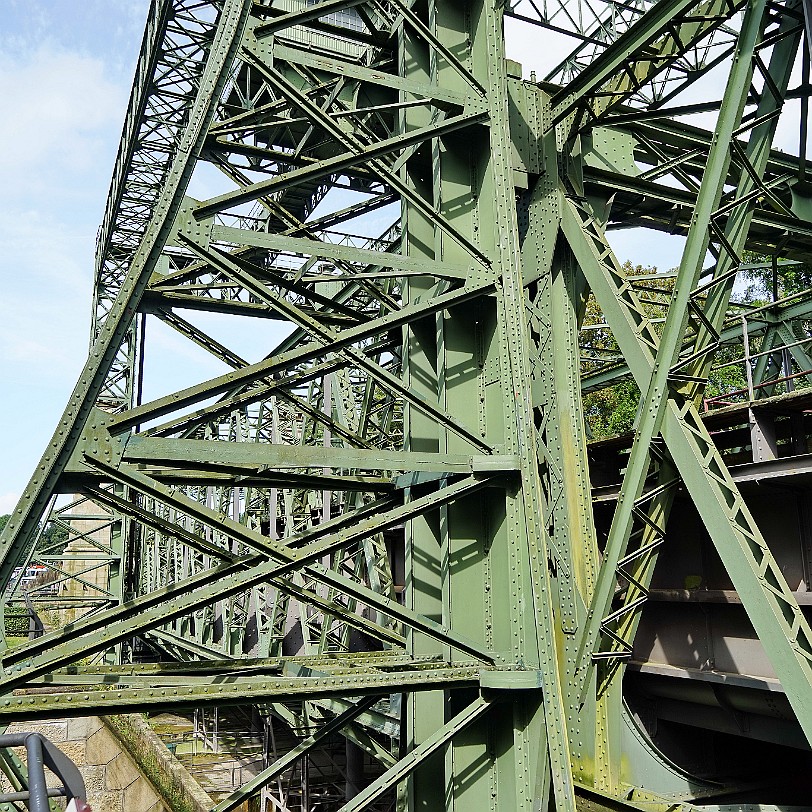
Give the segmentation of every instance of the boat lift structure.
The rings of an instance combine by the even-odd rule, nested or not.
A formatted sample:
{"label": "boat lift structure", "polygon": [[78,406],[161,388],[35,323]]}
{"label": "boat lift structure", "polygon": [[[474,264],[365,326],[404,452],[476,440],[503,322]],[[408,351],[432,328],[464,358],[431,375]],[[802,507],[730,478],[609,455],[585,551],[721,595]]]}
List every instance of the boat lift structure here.
{"label": "boat lift structure", "polygon": [[[747,305],[736,302],[736,281],[753,265],[797,269],[812,259],[812,186],[807,157],[812,19],[807,0],[323,0],[152,0],[98,241],[90,353],[65,410],[0,540],[4,611],[27,601],[59,618],[43,635],[0,652],[0,722],[112,713],[253,706],[299,742],[215,808],[224,812],[257,795],[274,810],[359,810],[745,810],[808,807],[812,721],[811,313],[812,291]],[[632,378],[641,394],[633,435],[589,441],[583,397]],[[155,395],[146,384],[157,364],[183,378],[183,358],[162,357],[150,343],[150,325],[160,323],[217,360],[218,375]],[[677,234],[685,243],[678,268],[648,275],[625,267],[608,238],[616,229],[643,229],[652,243]],[[505,24],[529,26],[541,49],[571,43],[568,58],[542,80],[505,56]],[[742,369],[745,385],[711,399],[707,379],[720,363]],[[328,781],[309,769],[328,742],[345,741]],[[50,521],[68,532],[67,548],[49,545],[42,529]],[[204,200],[188,194],[197,172],[214,191]],[[776,134],[790,130],[795,152],[779,151]],[[52,575],[21,585],[30,567],[45,567]],[[585,325],[592,304],[603,320]]]}

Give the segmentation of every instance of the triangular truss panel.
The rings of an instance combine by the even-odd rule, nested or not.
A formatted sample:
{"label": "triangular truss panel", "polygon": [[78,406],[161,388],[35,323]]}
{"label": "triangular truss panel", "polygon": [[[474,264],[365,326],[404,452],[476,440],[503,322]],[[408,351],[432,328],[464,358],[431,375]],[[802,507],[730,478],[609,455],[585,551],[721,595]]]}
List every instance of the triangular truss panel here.
{"label": "triangular truss panel", "polygon": [[[255,706],[266,719],[284,723],[300,743],[215,808],[224,812],[256,794],[267,809],[655,809],[803,803],[796,774],[809,768],[812,731],[812,631],[809,624],[808,409],[810,295],[803,285],[780,297],[781,273],[802,279],[812,251],[812,194],[806,168],[809,80],[808,8],[796,0],[665,0],[627,3],[364,0],[156,0],[151,7],[97,248],[91,350],[62,418],[0,540],[0,578],[6,615],[27,608],[32,633],[0,652],[0,723],[87,714]],[[652,272],[622,264],[612,232],[630,229],[682,243],[679,267]],[[590,442],[584,410],[631,381],[639,391],[633,432]],[[504,30],[529,25],[540,43],[572,41],[570,54],[541,80],[507,58]],[[279,777],[308,784],[308,755],[342,733],[348,746],[331,779],[312,777],[313,792],[283,792]],[[772,268],[773,300],[739,302],[745,275]],[[784,522],[754,484],[768,478],[800,519]],[[714,391],[721,369],[737,369],[745,385]],[[794,130],[795,155],[775,148]]]}

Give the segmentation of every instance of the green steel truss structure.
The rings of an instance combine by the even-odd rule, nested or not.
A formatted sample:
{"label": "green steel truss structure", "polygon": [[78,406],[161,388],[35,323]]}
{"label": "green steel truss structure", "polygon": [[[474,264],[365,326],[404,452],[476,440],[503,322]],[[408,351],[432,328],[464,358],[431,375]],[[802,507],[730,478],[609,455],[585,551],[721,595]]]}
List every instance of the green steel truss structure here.
{"label": "green steel truss structure", "polygon": [[[298,733],[300,743],[215,808],[226,811],[269,786],[339,732],[378,769],[331,804],[301,797],[291,809],[529,810],[741,808],[740,803],[784,804],[799,766],[777,744],[806,759],[812,737],[812,632],[804,607],[810,603],[761,521],[745,483],[807,473],[803,388],[812,382],[809,292],[746,308],[732,300],[737,275],[762,259],[779,274],[812,256],[812,188],[806,178],[810,7],[799,0],[544,1],[503,5],[485,0],[152,0],[98,244],[90,354],[62,417],[0,541],[4,610],[24,602],[48,621],[46,632],[0,653],[1,722],[91,714],[252,704]],[[725,670],[706,663],[679,671],[708,692],[706,722],[689,720],[692,701],[667,654],[658,671],[639,651],[659,572],[694,543],[676,525],[694,514],[736,614],[729,638],[751,641],[752,659]],[[159,321],[217,361],[219,375],[173,391],[145,397],[150,366],[184,361],[152,357],[147,324]],[[632,377],[642,395],[633,438],[588,446],[582,398]],[[698,728],[716,725],[765,759],[750,779],[692,774],[679,757],[704,744]],[[621,265],[606,236],[620,227],[685,238],[678,269],[646,276]],[[539,43],[569,41],[573,51],[544,81],[526,80],[505,54],[505,20],[536,26]],[[712,418],[748,428],[722,448],[705,412],[707,378],[719,363],[744,370],[747,384]],[[686,702],[679,747],[646,724],[646,696]],[[711,609],[694,630],[687,606],[662,622],[688,640],[703,633]],[[796,155],[772,148],[780,127],[798,132]],[[793,449],[769,420],[792,409]],[[68,532],[67,550],[47,542],[47,520]],[[207,200],[187,194],[195,172],[206,178]],[[581,328],[592,296],[605,321]],[[22,589],[32,564],[49,575]],[[613,453],[615,479],[595,478]],[[252,330],[251,355],[233,345]]]}

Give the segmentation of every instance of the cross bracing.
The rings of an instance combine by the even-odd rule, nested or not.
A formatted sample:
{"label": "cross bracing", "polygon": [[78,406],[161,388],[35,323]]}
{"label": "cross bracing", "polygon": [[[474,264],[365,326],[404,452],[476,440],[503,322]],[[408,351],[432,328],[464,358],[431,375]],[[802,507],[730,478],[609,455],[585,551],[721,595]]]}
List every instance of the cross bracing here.
{"label": "cross bracing", "polygon": [[[0,539],[4,607],[24,604],[52,618],[41,635],[3,650],[0,695],[2,720],[251,704],[299,734],[300,744],[217,808],[234,809],[339,732],[369,760],[363,784],[317,808],[514,809],[725,804],[724,796],[754,804],[803,803],[793,784],[812,735],[812,634],[808,618],[810,526],[801,498],[809,471],[805,389],[812,377],[807,290],[753,304],[737,302],[737,283],[751,267],[800,268],[809,260],[812,225],[806,158],[810,63],[803,2],[659,0],[655,3],[517,3],[325,0],[321,3],[157,0],[152,4],[98,244],[91,352],[56,431]],[[632,377],[641,394],[633,436],[588,444],[581,397]],[[536,25],[538,41],[571,41],[571,54],[539,83],[506,57],[504,17]],[[611,234],[630,228],[685,240],[677,269],[630,273],[613,250]],[[219,374],[189,383],[178,359],[157,357],[148,336],[158,322],[219,364]],[[799,526],[775,533],[754,483],[769,480],[798,500]],[[746,385],[710,398],[708,376],[723,366],[741,368]],[[698,764],[690,743],[729,751],[738,766]],[[178,370],[179,385],[159,393],[147,385],[155,365]],[[67,549],[54,549],[41,529],[49,518],[68,531]],[[206,200],[188,194],[195,172],[219,178]],[[22,574],[33,564],[50,573],[28,589]],[[795,153],[776,148],[791,128]],[[701,603],[703,615],[664,608]],[[765,764],[758,788],[746,765]],[[592,300],[603,321],[583,323]],[[696,640],[717,639],[709,655]]]}

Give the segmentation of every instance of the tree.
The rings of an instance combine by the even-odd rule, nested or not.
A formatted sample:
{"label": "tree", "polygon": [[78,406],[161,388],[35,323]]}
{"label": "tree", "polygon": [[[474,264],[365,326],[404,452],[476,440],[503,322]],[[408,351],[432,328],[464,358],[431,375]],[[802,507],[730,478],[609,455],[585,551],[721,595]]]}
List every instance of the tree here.
{"label": "tree", "polygon": [[[594,440],[627,433],[633,429],[641,394],[634,380],[629,377],[612,385],[585,395],[583,401],[584,417],[588,433]],[[582,326],[580,342],[582,376],[597,371],[621,358],[619,348],[594,297],[590,294]],[[640,288],[641,300],[649,316],[656,319],[664,314],[673,284],[671,279],[652,279]],[[634,266],[628,261],[622,266],[626,276],[637,277],[656,274],[657,269],[653,267]]]}
{"label": "tree", "polygon": [[745,267],[744,276],[749,284],[745,292],[745,301],[764,303],[789,296],[812,288],[812,268],[809,264],[799,263],[775,264],[772,257],[747,250],[742,257]]}
{"label": "tree", "polygon": [[44,529],[41,538],[42,547],[47,549],[50,554],[54,554],[63,552],[68,541],[68,530],[62,525],[52,521],[47,524]]}
{"label": "tree", "polygon": [[[641,396],[639,388],[630,376],[603,389],[585,395],[583,401],[585,422],[592,439],[599,439],[628,433],[633,430]],[[619,348],[605,322],[595,299],[590,295],[581,331],[580,346],[582,357],[582,375],[597,371],[621,356]],[[633,266],[627,261],[622,268],[627,276],[634,278],[634,286],[646,315],[652,320],[655,331],[660,332],[667,313],[675,280],[673,276],[658,277],[656,267]],[[742,347],[737,345],[719,347],[714,356],[714,367],[710,373],[705,393],[706,397],[713,398],[746,388],[746,374],[742,363],[731,363],[742,356]],[[757,304],[755,288],[745,292],[745,302]]]}
{"label": "tree", "polygon": [[592,438],[597,439],[625,434],[631,431],[634,425],[641,393],[633,379],[628,378],[601,390],[587,394],[584,398],[584,418]]}
{"label": "tree", "polygon": [[[45,526],[40,537],[40,548],[46,550],[50,554],[58,554],[63,552],[68,540],[68,531],[65,526],[54,521],[49,521]],[[4,529],[11,517],[11,514],[0,515],[0,533]]]}

